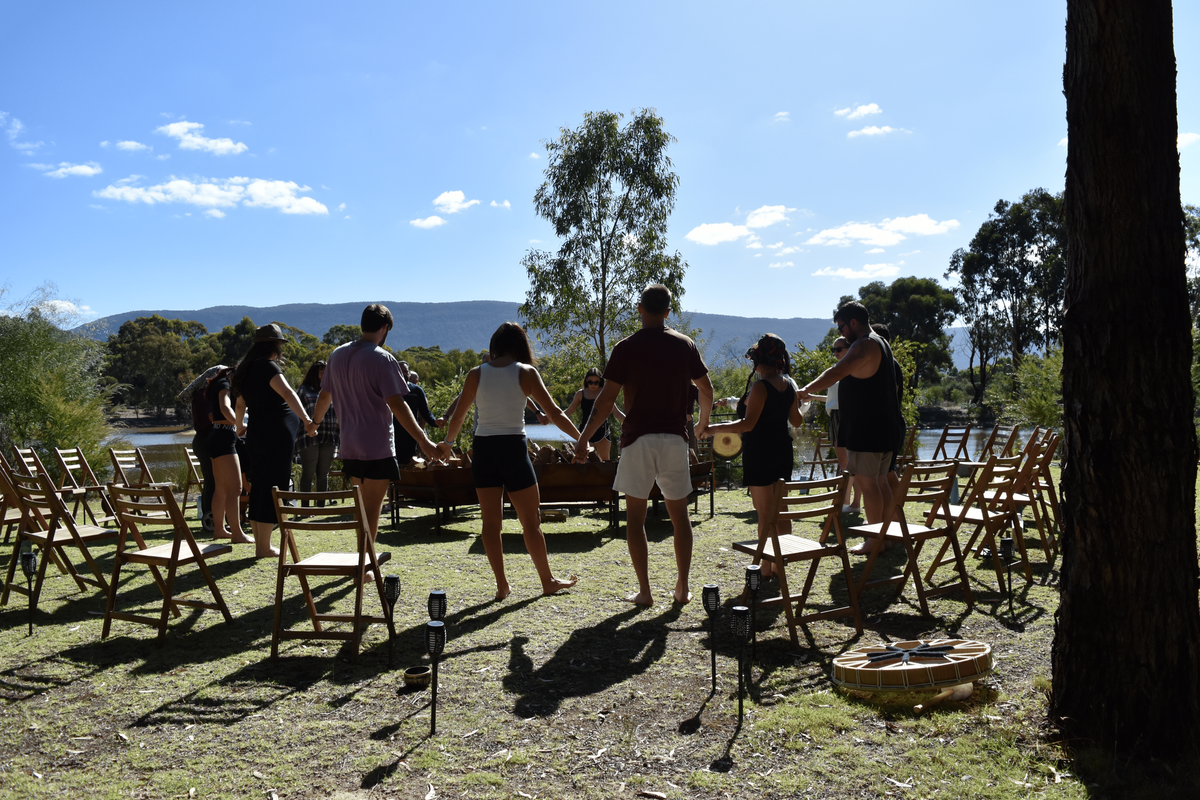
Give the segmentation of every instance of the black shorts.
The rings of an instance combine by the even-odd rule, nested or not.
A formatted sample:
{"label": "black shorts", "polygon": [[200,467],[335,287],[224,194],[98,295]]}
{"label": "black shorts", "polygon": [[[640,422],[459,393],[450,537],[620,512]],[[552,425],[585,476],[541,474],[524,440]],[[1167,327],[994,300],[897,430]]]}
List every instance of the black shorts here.
{"label": "black shorts", "polygon": [[502,435],[498,436],[475,436],[471,467],[474,484],[477,489],[502,487],[511,493],[536,485],[536,475],[530,460],[525,435]]}
{"label": "black shorts", "polygon": [[606,420],[603,424],[592,436],[589,440],[589,443],[595,444],[610,437],[610,426],[608,421]]}
{"label": "black shorts", "polygon": [[235,431],[232,427],[224,427],[216,425],[210,430],[207,439],[208,455],[210,459],[239,454],[237,449],[238,441]]}
{"label": "black shorts", "polygon": [[400,477],[399,467],[395,457],[388,457],[383,459],[369,460],[343,459],[343,471],[346,476],[363,480],[382,480],[397,481]]}

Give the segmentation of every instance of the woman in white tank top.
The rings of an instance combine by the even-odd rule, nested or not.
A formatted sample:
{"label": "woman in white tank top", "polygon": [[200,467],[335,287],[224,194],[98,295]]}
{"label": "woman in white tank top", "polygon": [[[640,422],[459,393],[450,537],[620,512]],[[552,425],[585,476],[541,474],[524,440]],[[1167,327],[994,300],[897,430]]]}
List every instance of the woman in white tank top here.
{"label": "woman in white tank top", "polygon": [[527,398],[532,396],[556,426],[577,440],[580,433],[549,395],[537,370],[527,336],[520,325],[506,321],[492,336],[489,347],[491,360],[469,372],[439,450],[447,457],[464,421],[467,409],[475,402],[477,422],[471,468],[481,511],[483,544],[497,583],[496,599],[504,599],[511,592],[505,571],[501,535],[503,498],[505,489],[523,527],[524,540],[541,582],[543,594],[550,595],[574,585],[578,578],[558,579],[550,571],[544,537],[540,527],[540,497],[525,438],[524,413]]}

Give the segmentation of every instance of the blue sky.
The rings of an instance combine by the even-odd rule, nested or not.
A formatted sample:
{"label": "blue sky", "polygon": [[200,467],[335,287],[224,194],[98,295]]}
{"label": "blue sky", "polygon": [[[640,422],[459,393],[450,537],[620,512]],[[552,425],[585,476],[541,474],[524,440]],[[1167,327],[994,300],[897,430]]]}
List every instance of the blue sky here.
{"label": "blue sky", "polygon": [[[678,141],[669,151],[681,181],[667,244],[689,261],[684,307],[711,313],[777,317],[829,317],[838,298],[871,280],[913,275],[942,279],[951,251],[966,244],[995,203],[1039,186],[1058,192],[1063,184],[1066,126],[1061,84],[1066,4],[1038,1],[1008,3],[611,3],[593,4],[6,3],[0,9],[0,277],[13,299],[50,280],[93,317],[137,309],[378,300],[522,300],[527,282],[519,260],[530,247],[554,248],[553,230],[533,213],[532,200],[546,163],[542,141],[579,124],[585,111],[655,108]],[[1176,4],[1175,21],[1183,200],[1200,204],[1200,47],[1200,13],[1195,4]]]}

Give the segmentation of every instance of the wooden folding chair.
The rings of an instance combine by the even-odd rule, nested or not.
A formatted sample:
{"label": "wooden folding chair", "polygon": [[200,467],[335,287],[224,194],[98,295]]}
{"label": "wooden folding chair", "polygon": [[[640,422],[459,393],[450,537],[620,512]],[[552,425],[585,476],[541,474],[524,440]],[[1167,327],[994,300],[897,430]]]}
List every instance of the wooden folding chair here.
{"label": "wooden folding chair", "polygon": [[834,449],[834,445],[830,440],[827,435],[822,433],[818,435],[812,458],[802,462],[801,469],[805,466],[809,466],[807,481],[817,480],[815,476],[816,469],[820,469],[821,474],[820,479],[824,479],[837,476],[840,471],[836,454],[832,457],[827,456],[829,450]]}
{"label": "wooden folding chair", "polygon": [[[107,638],[113,619],[148,625],[158,629],[157,641],[161,642],[165,636],[169,615],[180,616],[179,606],[221,611],[226,623],[233,621],[227,606],[206,563],[208,559],[231,553],[232,544],[207,543],[202,546],[197,543],[170,488],[165,486],[141,489],[109,484],[108,490],[121,524],[111,579],[108,589],[106,609],[101,639]],[[130,563],[147,565],[163,598],[158,618],[115,610],[121,568]],[[193,563],[197,565],[213,597],[213,602],[196,600],[174,594],[178,567]],[[140,533],[139,525],[162,525],[164,511],[173,529],[172,542],[147,547]],[[133,536],[137,547],[133,549],[127,548],[127,536]],[[166,569],[166,579],[160,573],[159,569]]]}
{"label": "wooden folding chair", "polygon": [[[114,468],[114,483],[134,488],[148,488],[173,487],[172,482],[155,482],[153,478],[149,467],[139,447],[132,450],[117,450],[110,447],[109,452]],[[136,481],[132,480],[131,476],[134,470],[138,470],[140,474],[140,479]]]}
{"label": "wooden folding chair", "polygon": [[[11,479],[20,499],[24,513],[21,525],[14,543],[0,605],[7,605],[10,591],[32,596],[31,605],[36,608],[48,560],[52,559],[67,571],[83,592],[89,584],[107,592],[108,586],[104,576],[90,551],[89,546],[117,538],[119,533],[117,529],[77,524],[47,475],[30,476],[14,475]],[[22,547],[25,540],[42,551],[36,581],[31,591],[16,584],[14,578]],[[64,551],[70,547],[78,548],[93,578],[78,572]]]}
{"label": "wooden folding chair", "polygon": [[900,452],[898,455],[897,462],[901,472],[909,464],[917,460],[917,445],[916,440],[918,429],[916,426],[910,426],[908,430]]}
{"label": "wooden folding chair", "polygon": [[[1053,560],[1052,550],[1057,553],[1057,545],[1040,506],[1036,499],[1037,492],[1036,483],[1037,475],[1042,457],[1050,442],[1050,436],[1037,436],[1029,439],[1020,456],[1020,466],[1014,477],[1009,496],[1017,517],[1018,529],[1023,531],[1023,513],[1026,508],[1031,511],[1034,523],[1038,530],[1042,547],[1047,561]],[[1026,579],[1032,581],[1031,570],[1025,550],[1023,533],[1017,533],[1025,568]],[[991,498],[992,494],[988,492],[985,496]]]}
{"label": "wooden folding chair", "polygon": [[19,497],[11,481],[11,472],[7,461],[0,452],[0,528],[3,528],[4,534],[3,542],[8,543],[13,530],[19,528],[23,513]]}
{"label": "wooden folding chair", "polygon": [[189,494],[192,488],[196,487],[196,499],[190,503],[190,507],[194,509],[200,509],[203,487],[203,481],[201,471],[201,463],[199,458],[191,447],[183,446],[189,467],[189,477],[184,489],[181,509],[186,516],[189,507]]}
{"label": "wooden folding chair", "polygon": [[[360,486],[354,485],[348,491],[307,493],[286,491],[273,487],[272,492],[281,536],[271,653],[272,658],[277,657],[280,639],[299,639],[345,640],[353,643],[354,659],[358,655],[363,631],[371,622],[385,622],[392,636],[395,632],[391,609],[385,599],[381,564],[390,559],[390,552],[377,555],[366,520]],[[350,577],[354,584],[354,610],[352,614],[318,613],[308,582],[308,576],[327,577]],[[301,559],[296,533],[351,531],[357,540],[354,551],[317,553]],[[313,632],[285,630],[282,621],[284,584],[287,577],[297,577],[313,628]],[[363,613],[364,577],[371,570],[383,616],[370,616]],[[349,623],[350,630],[326,630],[322,624],[331,622]],[[294,501],[298,507],[306,499],[309,505],[302,509],[287,505],[287,501]],[[339,507],[331,503],[336,500],[348,500],[351,505]],[[352,516],[350,522],[332,517]],[[303,511],[304,518],[294,518],[297,511]]]}
{"label": "wooden folding chair", "polygon": [[1058,548],[1056,535],[1048,529],[1049,521],[1053,519],[1054,531],[1061,533],[1062,528],[1058,496],[1051,471],[1051,467],[1060,442],[1060,436],[1052,431],[1048,431],[1033,479],[1033,490],[1037,501],[1042,511],[1042,518],[1046,523],[1052,549],[1057,556]]}
{"label": "wooden folding chair", "polygon": [[968,449],[972,425],[960,426],[946,425],[932,454],[932,461],[963,461],[970,460]]}
{"label": "wooden folding chair", "polygon": [[[859,599],[867,588],[895,584],[897,597],[911,577],[922,613],[929,615],[927,598],[947,594],[961,588],[969,609],[973,604],[973,596],[970,589],[965,564],[953,522],[938,519],[937,512],[948,503],[952,484],[955,480],[956,466],[951,462],[934,464],[918,462],[909,466],[901,477],[899,487],[894,491],[892,507],[885,512],[885,522],[851,527],[847,534],[864,536],[868,539],[903,544],[908,559],[901,575],[873,581],[869,579],[881,547],[871,549],[857,587]],[[926,586],[922,578],[918,559],[926,543],[940,539],[950,541],[960,581],[942,586]],[[904,516],[905,504],[910,498],[932,504],[923,524],[909,523]]]}
{"label": "wooden folding chair", "polygon": [[[939,519],[955,522],[956,530],[960,533],[969,528],[971,532],[961,552],[968,557],[976,547],[987,548],[1000,588],[1004,586],[1004,565],[999,561],[998,535],[1008,528],[1013,530],[1014,540],[1022,542],[1021,550],[1024,555],[1023,539],[1012,498],[1012,488],[1019,470],[1020,456],[999,457],[991,456],[972,476],[972,487],[961,505],[946,504],[936,513]],[[944,541],[926,574],[926,581],[931,583],[937,570],[943,565],[954,561],[946,555],[951,543]]]}
{"label": "wooden folding chair", "polygon": [[18,469],[13,470],[15,474],[22,474],[28,476],[35,476],[41,474],[49,474],[37,453],[33,448],[21,448],[13,446],[13,451],[15,458],[14,463]]}
{"label": "wooden folding chair", "polygon": [[[106,488],[98,479],[86,459],[80,447],[68,449],[55,448],[55,455],[60,470],[59,489],[71,492],[75,501],[72,513],[77,516],[82,505],[86,518],[91,519],[93,525],[102,526],[116,521],[116,516],[107,496]],[[88,494],[94,494],[99,500],[101,513],[98,517],[88,501]]]}
{"label": "wooden folding chair", "polygon": [[[840,522],[841,511],[849,484],[849,475],[843,474],[837,477],[814,481],[777,481],[773,487],[766,528],[769,536],[765,539],[733,543],[733,549],[753,555],[754,565],[766,560],[775,565],[780,591],[779,596],[759,601],[758,606],[782,605],[793,646],[800,647],[795,625],[817,620],[847,616],[852,617],[857,634],[863,633],[858,600]],[[804,608],[821,560],[831,557],[840,559],[849,597],[848,605],[804,614]],[[794,534],[778,535],[777,523],[781,520],[797,521],[806,519],[821,520],[820,538],[816,541]],[[793,594],[789,588],[786,566],[789,562],[809,561],[809,568],[803,589],[799,594]],[[832,530],[835,542],[827,542]]]}

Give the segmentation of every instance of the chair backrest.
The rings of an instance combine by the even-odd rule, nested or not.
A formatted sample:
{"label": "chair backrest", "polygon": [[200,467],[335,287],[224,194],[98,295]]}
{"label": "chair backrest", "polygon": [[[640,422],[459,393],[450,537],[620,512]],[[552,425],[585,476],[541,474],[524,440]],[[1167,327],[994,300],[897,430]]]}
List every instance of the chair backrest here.
{"label": "chair backrest", "polygon": [[999,456],[1011,456],[1016,443],[1019,429],[1016,425],[996,425],[977,455],[976,460],[982,462],[994,455]]}
{"label": "chair backrest", "polygon": [[918,430],[917,426],[911,426],[908,429],[905,439],[898,457],[899,464],[903,466],[917,459],[917,436]]}
{"label": "chair backrest", "polygon": [[984,512],[985,516],[991,516],[1010,511],[1015,512],[1015,506],[1012,501],[1016,481],[1021,473],[1022,455],[1002,456],[992,455],[977,473],[970,491],[962,502],[962,517],[973,507]]}
{"label": "chair backrest", "polygon": [[201,471],[201,463],[199,457],[195,455],[194,450],[190,447],[184,446],[190,470],[191,479],[191,483],[196,484],[202,484]]}
{"label": "chair backrest", "polygon": [[22,530],[31,531],[52,531],[60,525],[66,526],[74,535],[76,528],[75,520],[67,510],[48,475],[32,475],[11,475],[12,483],[20,499],[23,513]]}
{"label": "chair backrest", "polygon": [[132,487],[114,483],[109,483],[107,489],[114,511],[121,525],[122,537],[127,532],[138,534],[140,524],[162,525],[164,511],[174,530],[176,545],[172,558],[178,557],[178,545],[181,540],[186,540],[196,555],[201,552],[169,486],[165,485],[150,487]]}
{"label": "chair backrest", "polygon": [[83,453],[81,448],[62,449],[55,448],[56,459],[61,472],[59,487],[68,486],[72,488],[78,488],[82,486],[100,486],[99,482]]}
{"label": "chair backrest", "polygon": [[132,480],[132,471],[141,469],[145,461],[141,458],[140,449],[128,450],[117,450],[110,447],[109,451],[114,469],[114,482],[127,486],[144,486],[152,481],[143,469],[140,480]]}
{"label": "chair backrest", "polygon": [[[354,530],[357,540],[356,546],[360,566],[367,564],[365,554],[368,548],[373,548],[362,500],[360,485],[354,485],[348,490],[333,492],[305,492],[283,491],[273,486],[272,493],[281,536],[280,549],[280,566],[287,564],[289,555],[296,561],[301,560],[296,532],[326,532]],[[300,509],[301,501],[308,501],[308,506]],[[294,516],[300,511],[305,515],[302,519]],[[349,501],[349,504],[335,504],[335,501]],[[352,516],[350,520],[340,519],[348,514]],[[323,506],[317,505],[320,500],[325,501]],[[293,501],[295,506],[288,505],[287,501]]]}
{"label": "chair backrest", "polygon": [[902,517],[903,506],[911,502],[931,505],[927,515],[927,519],[932,519],[949,506],[953,483],[956,478],[956,464],[951,461],[914,461],[906,469],[897,488],[893,489],[893,504]]}
{"label": "chair backrest", "polygon": [[16,509],[21,510],[22,506],[20,498],[12,481],[12,473],[6,459],[0,463],[0,502],[6,508]]}
{"label": "chair backrest", "polygon": [[839,520],[849,484],[849,475],[844,473],[836,477],[809,481],[785,481],[781,479],[774,484],[772,496],[768,511],[767,529],[773,537],[777,529],[775,523],[779,520],[797,520],[823,518],[820,541],[825,542],[831,530],[835,531],[838,543],[845,544]]}
{"label": "chair backrest", "polygon": [[972,425],[966,425],[965,427],[946,425],[936,446],[932,457],[934,461],[951,459],[956,460],[965,460],[969,459],[968,446]]}
{"label": "chair backrest", "polygon": [[1051,476],[1050,469],[1061,440],[1059,435],[1051,431],[1046,439],[1039,456],[1037,471],[1040,477],[1044,479],[1050,479]]}
{"label": "chair backrest", "polygon": [[31,448],[21,448],[14,446],[13,450],[16,462],[21,470],[25,475],[34,476],[41,474],[48,474],[46,469],[40,458],[35,450]]}

